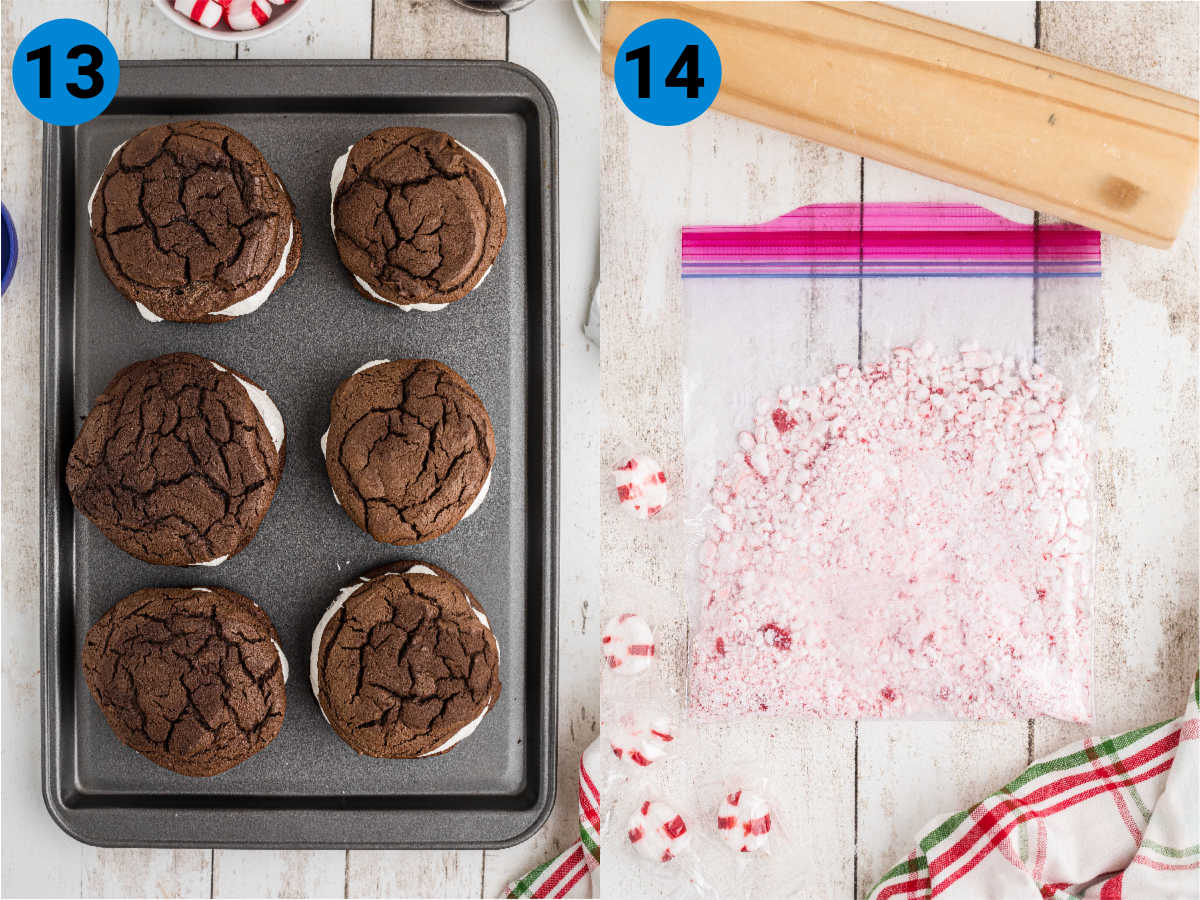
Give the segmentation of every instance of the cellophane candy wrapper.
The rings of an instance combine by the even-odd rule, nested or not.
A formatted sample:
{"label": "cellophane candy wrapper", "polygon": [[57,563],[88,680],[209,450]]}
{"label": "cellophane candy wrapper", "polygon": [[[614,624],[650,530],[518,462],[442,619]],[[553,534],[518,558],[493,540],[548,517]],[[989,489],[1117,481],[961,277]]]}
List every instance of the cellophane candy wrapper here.
{"label": "cellophane candy wrapper", "polygon": [[1091,612],[1095,547],[1092,401],[1099,367],[1099,234],[1069,224],[1020,225],[973,206],[920,203],[804,207],[762,226],[685,229],[683,240],[685,346],[684,501],[690,540],[686,583],[690,620],[688,712],[699,720],[744,715],[978,719],[1047,716],[1083,723],[1091,718]]}
{"label": "cellophane candy wrapper", "polygon": [[611,807],[612,827],[605,826],[605,835],[620,836],[605,843],[604,854],[612,854],[614,868],[620,871],[637,873],[636,879],[643,887],[643,895],[670,898],[716,898],[722,896],[714,888],[710,878],[714,854],[719,850],[711,829],[705,829],[700,806],[687,796],[672,796],[648,787],[625,794]]}
{"label": "cellophane candy wrapper", "polygon": [[617,504],[622,512],[634,519],[654,523],[674,521],[679,506],[674,502],[680,490],[679,480],[660,462],[662,456],[650,449],[628,442],[620,446],[610,465],[612,485],[611,501]]}

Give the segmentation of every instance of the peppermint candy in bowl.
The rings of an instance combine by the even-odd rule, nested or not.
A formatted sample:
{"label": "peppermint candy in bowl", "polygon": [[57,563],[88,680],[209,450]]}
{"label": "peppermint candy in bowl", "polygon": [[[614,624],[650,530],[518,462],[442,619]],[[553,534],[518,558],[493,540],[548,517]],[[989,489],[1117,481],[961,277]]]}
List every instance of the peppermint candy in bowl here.
{"label": "peppermint candy in bowl", "polygon": [[762,797],[752,792],[740,789],[728,794],[723,800],[717,813],[717,830],[722,840],[735,851],[743,853],[753,853],[765,850],[772,826],[769,806]]}
{"label": "peppermint candy in bowl", "polygon": [[308,0],[154,0],[155,5],[174,23],[185,30],[197,35],[218,40],[239,41],[265,36],[278,30],[296,19]]}
{"label": "peppermint candy in bowl", "polygon": [[601,638],[602,650],[607,668],[621,675],[637,675],[647,670],[653,661],[655,650],[653,632],[642,617],[634,613],[623,613],[609,620],[604,629]]}

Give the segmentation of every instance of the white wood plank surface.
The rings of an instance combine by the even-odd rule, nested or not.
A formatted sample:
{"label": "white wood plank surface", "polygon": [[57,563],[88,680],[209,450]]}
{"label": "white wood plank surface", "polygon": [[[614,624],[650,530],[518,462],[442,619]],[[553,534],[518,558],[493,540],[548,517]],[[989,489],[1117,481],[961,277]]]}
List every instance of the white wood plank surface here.
{"label": "white wood plank surface", "polygon": [[374,20],[374,56],[378,58],[480,58],[503,59],[506,53],[507,19],[504,15],[479,13],[438,0],[379,0],[375,3]]}
{"label": "white wood plank surface", "polygon": [[309,851],[298,850],[218,850],[213,852],[211,887],[211,898],[265,897],[278,898],[340,898],[345,896],[346,882],[346,850]]}
{"label": "white wood plank surface", "polygon": [[349,850],[346,868],[346,897],[480,897],[483,874],[483,853],[479,851],[379,851]]}
{"label": "white wood plank surface", "polygon": [[333,2],[311,4],[299,12],[300,20],[279,31],[257,39],[239,42],[236,46],[238,59],[286,58],[291,59],[345,59],[370,58],[372,46],[372,25],[374,0],[337,0]]}

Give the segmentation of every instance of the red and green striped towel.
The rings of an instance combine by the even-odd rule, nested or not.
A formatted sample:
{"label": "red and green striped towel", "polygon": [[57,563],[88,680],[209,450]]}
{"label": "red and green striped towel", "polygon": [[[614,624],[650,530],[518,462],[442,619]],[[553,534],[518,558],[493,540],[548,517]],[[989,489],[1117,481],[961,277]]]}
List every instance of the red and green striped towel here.
{"label": "red and green striped towel", "polygon": [[1198,674],[1182,717],[1103,739],[1087,739],[1038,761],[1013,781],[972,808],[947,818],[922,837],[908,857],[890,870],[869,894],[869,900],[926,900],[930,898],[1097,898],[1101,900],[1200,898],[1200,721],[1197,714],[1200,686]]}
{"label": "red and green striped towel", "polygon": [[591,773],[597,771],[597,755],[608,750],[607,742],[597,739],[585,751],[580,761],[578,799],[579,825],[579,840],[554,858],[538,866],[508,886],[503,896],[507,898],[557,898],[594,896],[587,876],[599,865],[600,797]]}

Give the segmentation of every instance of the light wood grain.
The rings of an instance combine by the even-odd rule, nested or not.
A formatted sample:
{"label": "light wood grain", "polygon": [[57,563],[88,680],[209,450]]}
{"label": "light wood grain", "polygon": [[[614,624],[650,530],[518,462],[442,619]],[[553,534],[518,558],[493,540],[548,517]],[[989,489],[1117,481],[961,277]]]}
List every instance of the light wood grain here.
{"label": "light wood grain", "polygon": [[436,897],[460,898],[481,896],[483,854],[479,851],[377,851],[351,850],[346,869],[346,897]]}
{"label": "light wood grain", "polygon": [[375,4],[373,55],[377,58],[479,58],[503,59],[506,55],[507,17],[501,14],[478,13],[452,4],[447,0],[380,0]]}
{"label": "light wood grain", "polygon": [[194,35],[171,24],[161,11],[149,8],[151,4],[142,0],[109,0],[106,32],[122,60],[155,59],[233,59],[236,55],[236,44],[211,40]]}
{"label": "light wood grain", "polygon": [[276,58],[299,59],[363,59],[371,57],[373,0],[336,0],[332,2],[309,4],[297,14],[299,19],[278,31],[260,38],[239,42],[237,48],[238,59],[259,59]]}
{"label": "light wood grain", "polygon": [[1043,210],[1153,246],[1168,247],[1179,230],[1196,177],[1200,107],[1194,100],[1055,58],[996,38],[879,4],[798,3],[674,4],[631,2],[611,6],[603,46],[608,70],[622,39],[636,26],[669,10],[703,28],[717,46],[722,60],[722,85],[714,106],[736,115],[987,194]]}
{"label": "light wood grain", "polygon": [[[1097,450],[1099,539],[1094,626],[1095,720],[1091,730],[1102,735],[1178,715],[1197,665],[1198,542],[1197,389],[1200,378],[1197,272],[1199,258],[1196,192],[1189,193],[1190,211],[1179,240],[1169,252],[1154,253],[1107,236],[1102,244],[1104,275],[1096,289],[1100,299],[1099,380]],[[1195,89],[1200,69],[1195,35],[1200,29],[1200,7],[1194,4],[1043,3],[1041,19],[1043,47],[1132,78],[1143,78],[1173,90]],[[1045,281],[1039,291],[1039,327],[1051,335],[1069,335],[1077,329],[1079,306],[1069,285]],[[1040,720],[1035,725],[1035,754],[1042,755],[1082,736],[1086,729]],[[1077,355],[1090,355],[1092,350],[1058,341]]]}
{"label": "light wood grain", "polygon": [[213,898],[259,897],[264,898],[342,898],[345,894],[346,850],[311,851],[305,850],[219,850],[213,852],[211,894]]}
{"label": "light wood grain", "polygon": [[210,896],[212,884],[211,850],[182,850],[112,849],[84,847],[85,870],[78,896],[124,898],[135,897],[189,898]]}

